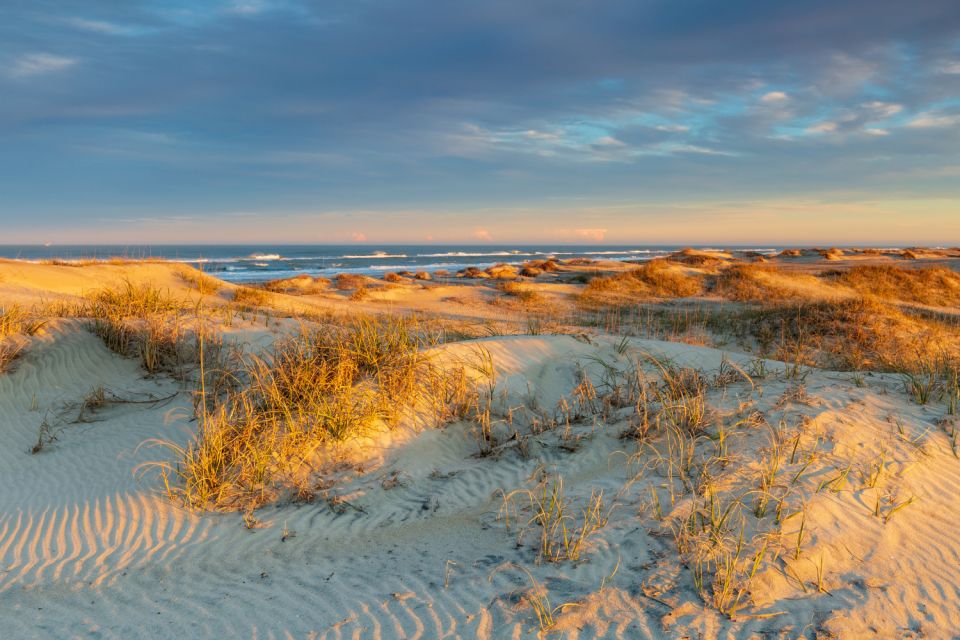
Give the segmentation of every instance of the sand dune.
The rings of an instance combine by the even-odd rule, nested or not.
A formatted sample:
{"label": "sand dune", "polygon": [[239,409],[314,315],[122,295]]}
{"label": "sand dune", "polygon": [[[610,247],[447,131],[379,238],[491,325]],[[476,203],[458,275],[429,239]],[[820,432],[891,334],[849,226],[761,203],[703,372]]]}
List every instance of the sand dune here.
{"label": "sand dune", "polygon": [[[947,434],[951,421],[942,404],[911,403],[898,375],[849,373],[809,368],[798,378],[786,364],[739,352],[654,340],[596,335],[495,336],[434,347],[435,361],[450,367],[483,349],[496,365],[496,412],[503,415],[580,414],[554,428],[536,429],[522,417],[496,426],[504,433],[493,455],[480,456],[475,424],[457,421],[441,429],[422,428],[416,420],[348,444],[351,461],[314,503],[279,502],[256,511],[257,527],[245,528],[240,514],[187,512],[164,496],[156,475],[138,473],[141,465],[166,454],[145,444],[155,437],[186,443],[196,429],[189,392],[168,376],[146,376],[135,360],[112,353],[77,319],[60,319],[33,337],[15,369],[0,375],[0,487],[0,624],[10,638],[224,638],[503,638],[541,635],[530,596],[542,587],[555,614],[551,632],[569,638],[798,637],[950,637],[960,612],[960,538],[951,531],[960,514],[960,467]],[[664,441],[623,438],[637,420],[635,408],[610,401],[611,381],[653,358],[702,372],[710,407],[730,427],[727,457],[711,468],[712,497],[724,504],[743,496],[748,545],[768,544],[740,610],[729,617],[708,604],[696,589],[692,557],[679,554],[671,532],[704,506],[692,492],[668,501]],[[523,498],[505,505],[503,493],[537,484],[544,477],[562,476],[566,496],[575,512],[602,490],[610,520],[589,538],[580,560],[537,563],[536,531],[521,532],[531,515]],[[784,489],[782,518],[753,516],[757,480],[778,450],[776,484]],[[4,286],[78,296],[102,275],[64,266],[78,274],[74,280],[5,280]],[[266,346],[290,326],[237,322],[229,339]],[[101,387],[123,401],[95,410],[83,410],[84,397]],[[585,377],[598,392],[593,409],[576,404]],[[712,430],[701,435],[700,449],[717,447]],[[43,424],[48,437],[41,451],[31,454]],[[655,517],[653,494],[658,494],[663,518]],[[179,287],[167,270],[160,282]]]}

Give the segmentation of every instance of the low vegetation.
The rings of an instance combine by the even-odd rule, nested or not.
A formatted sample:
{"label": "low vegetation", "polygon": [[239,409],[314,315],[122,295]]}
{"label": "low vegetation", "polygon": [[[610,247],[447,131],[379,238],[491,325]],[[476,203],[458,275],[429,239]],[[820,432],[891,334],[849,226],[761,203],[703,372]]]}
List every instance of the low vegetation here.
{"label": "low vegetation", "polygon": [[712,293],[727,300],[745,302],[778,303],[789,301],[808,301],[815,299],[835,297],[829,289],[825,289],[823,282],[814,275],[785,272],[771,266],[748,264],[734,264],[721,271],[713,280]]}
{"label": "low vegetation", "polygon": [[221,281],[205,274],[201,271],[188,266],[184,266],[177,272],[177,276],[189,287],[197,291],[202,295],[212,295],[217,293],[220,289],[222,285]]}
{"label": "low vegetation", "polygon": [[664,260],[653,260],[636,269],[618,274],[593,278],[588,281],[584,290],[580,295],[580,303],[589,306],[609,305],[633,301],[669,298],[689,297],[697,295],[703,291],[703,279],[696,275],[690,275],[681,268],[671,264]]}
{"label": "low vegetation", "polygon": [[440,335],[414,319],[391,317],[356,317],[341,326],[303,327],[301,331],[279,340],[268,354],[206,364],[211,367],[230,368],[227,376],[239,384],[220,393],[202,386],[198,391],[198,434],[187,446],[160,442],[174,454],[174,461],[153,465],[161,474],[170,497],[196,509],[251,509],[276,498],[286,490],[303,499],[311,499],[317,490],[313,473],[326,447],[394,424],[406,411],[429,409],[433,416],[449,416],[451,407],[464,407],[467,388],[463,374],[436,367],[421,349],[436,343]]}
{"label": "low vegetation", "polygon": [[145,370],[152,374],[164,372],[183,378],[199,364],[202,349],[218,348],[219,340],[197,318],[194,306],[188,301],[175,299],[170,293],[148,284],[138,285],[127,280],[118,287],[101,289],[90,294],[87,311],[92,318],[92,329],[108,348],[121,355],[138,357]]}
{"label": "low vegetation", "polygon": [[857,266],[848,270],[831,273],[827,277],[864,295],[869,295],[884,299],[940,306],[960,306],[960,273],[943,267],[925,268],[904,268],[888,265]]}

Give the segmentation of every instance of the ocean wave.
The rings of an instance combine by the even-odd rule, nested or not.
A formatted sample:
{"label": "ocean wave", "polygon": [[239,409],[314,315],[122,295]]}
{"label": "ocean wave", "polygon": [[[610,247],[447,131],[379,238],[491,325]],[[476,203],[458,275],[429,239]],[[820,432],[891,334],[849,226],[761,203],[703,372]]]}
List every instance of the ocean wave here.
{"label": "ocean wave", "polygon": [[367,255],[344,255],[338,257],[345,259],[372,259],[395,258],[407,258],[407,254],[390,254],[382,252],[377,252]]}
{"label": "ocean wave", "polygon": [[457,251],[457,252],[436,253],[428,254],[417,254],[416,257],[483,257],[506,256],[520,256],[539,255],[536,253],[527,253],[515,251],[503,251],[482,253],[464,252]]}
{"label": "ocean wave", "polygon": [[391,265],[373,265],[359,269],[363,270],[379,272],[380,271],[400,271],[404,270],[411,271],[426,271],[438,269],[444,269],[465,268],[472,265],[467,263],[441,263],[419,264],[407,263],[409,264]]}

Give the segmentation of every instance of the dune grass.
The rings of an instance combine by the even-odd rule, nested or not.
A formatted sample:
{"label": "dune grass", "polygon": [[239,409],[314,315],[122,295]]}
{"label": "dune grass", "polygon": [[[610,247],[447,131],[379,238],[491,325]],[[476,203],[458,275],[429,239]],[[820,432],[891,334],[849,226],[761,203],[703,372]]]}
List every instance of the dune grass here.
{"label": "dune grass", "polygon": [[510,514],[515,508],[514,500],[525,498],[531,514],[520,533],[521,540],[527,529],[536,530],[538,542],[538,561],[558,562],[579,560],[590,537],[605,526],[609,520],[610,510],[604,503],[603,492],[594,491],[578,516],[571,514],[572,506],[564,494],[562,476],[544,478],[536,489],[519,489],[503,494],[503,506],[500,513],[505,517],[509,528]]}
{"label": "dune grass", "polygon": [[464,378],[434,365],[422,349],[437,343],[438,334],[414,319],[392,316],[375,317],[359,316],[338,327],[304,327],[295,334],[278,340],[269,354],[251,356],[232,362],[229,377],[240,382],[235,388],[217,396],[202,386],[197,392],[204,397],[197,403],[199,431],[185,447],[169,442],[156,442],[172,452],[174,460],[150,465],[160,473],[170,497],[192,508],[213,510],[253,509],[286,493],[306,499],[314,493],[312,473],[327,446],[395,425],[401,416],[410,410],[430,411],[432,416],[450,414],[437,411],[437,405],[463,405]]}
{"label": "dune grass", "polygon": [[46,322],[34,309],[28,310],[21,305],[14,304],[0,308],[0,372],[7,370],[14,361],[22,354],[25,347],[24,337],[36,334]]}
{"label": "dune grass", "polygon": [[614,275],[591,278],[579,297],[580,304],[587,306],[600,306],[633,301],[696,296],[703,291],[703,281],[701,277],[688,274],[683,269],[659,259],[648,262],[636,269]]}
{"label": "dune grass", "polygon": [[266,306],[270,303],[270,293],[262,289],[246,286],[240,286],[235,289],[233,299],[234,303],[243,308],[251,309]]}
{"label": "dune grass", "polygon": [[831,275],[836,282],[855,290],[860,294],[876,296],[883,299],[941,306],[960,306],[960,273],[941,267],[915,268],[907,268],[890,265],[869,265],[856,267]]}
{"label": "dune grass", "polygon": [[814,275],[783,271],[773,266],[750,264],[733,264],[723,270],[713,278],[712,293],[727,300],[743,302],[778,303],[789,301],[807,301],[830,295],[829,286]]}
{"label": "dune grass", "polygon": [[212,295],[217,293],[222,286],[222,281],[207,275],[201,271],[192,267],[185,265],[177,271],[177,277],[185,283],[189,287],[197,291],[202,295]]}
{"label": "dune grass", "polygon": [[217,347],[219,343],[212,330],[197,321],[196,306],[185,300],[177,300],[169,292],[149,284],[135,284],[127,280],[115,288],[105,288],[91,293],[88,297],[88,312],[92,319],[91,329],[113,351],[123,356],[138,357],[145,370],[152,374],[167,372],[183,379],[200,361],[200,350],[205,339],[207,349]]}

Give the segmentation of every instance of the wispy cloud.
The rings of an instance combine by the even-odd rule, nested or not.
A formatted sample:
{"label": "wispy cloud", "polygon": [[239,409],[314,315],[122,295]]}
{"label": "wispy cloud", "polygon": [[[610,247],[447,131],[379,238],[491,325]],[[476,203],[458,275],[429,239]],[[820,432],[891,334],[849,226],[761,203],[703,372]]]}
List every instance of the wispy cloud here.
{"label": "wispy cloud", "polygon": [[790,99],[789,98],[788,94],[782,91],[771,91],[761,96],[760,100],[765,103],[770,103],[777,104],[785,102]]}
{"label": "wispy cloud", "polygon": [[64,70],[78,64],[78,59],[47,53],[32,53],[22,55],[15,59],[8,69],[9,75],[18,78],[25,78]]}
{"label": "wispy cloud", "polygon": [[960,124],[960,113],[954,113],[950,114],[937,112],[926,112],[920,114],[916,117],[908,122],[906,126],[912,128],[928,128],[949,127]]}
{"label": "wispy cloud", "polygon": [[96,20],[79,17],[72,17],[65,20],[68,25],[80,30],[96,33],[119,36],[131,36],[142,35],[148,33],[153,30],[143,27],[100,20]]}
{"label": "wispy cloud", "polygon": [[580,228],[576,229],[558,229],[556,233],[561,239],[569,241],[569,240],[580,241],[586,240],[599,243],[604,241],[608,232],[607,228]]}

